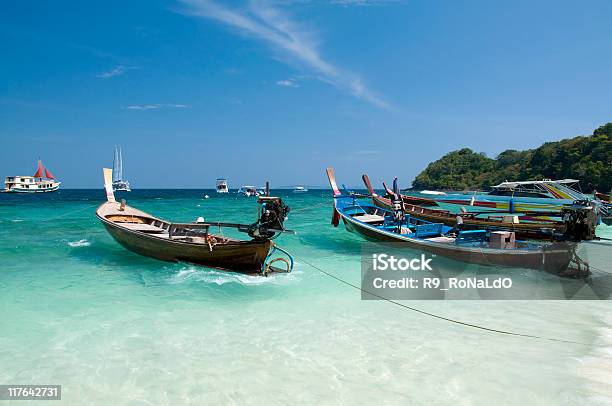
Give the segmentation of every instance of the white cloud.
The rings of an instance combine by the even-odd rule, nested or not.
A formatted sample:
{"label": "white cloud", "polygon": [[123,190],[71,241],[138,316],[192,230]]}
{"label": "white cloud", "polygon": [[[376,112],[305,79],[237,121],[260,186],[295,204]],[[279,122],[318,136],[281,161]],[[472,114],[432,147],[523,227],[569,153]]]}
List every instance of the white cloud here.
{"label": "white cloud", "polygon": [[126,109],[131,110],[152,110],[166,108],[173,108],[184,109],[192,107],[190,105],[182,104],[144,104],[142,105],[130,105],[126,107]]}
{"label": "white cloud", "polygon": [[278,8],[266,3],[258,1],[249,2],[245,7],[238,9],[231,9],[212,0],[179,0],[188,7],[183,12],[188,15],[212,19],[238,30],[243,35],[263,41],[272,47],[281,60],[300,68],[314,71],[318,79],[348,92],[354,96],[380,107],[389,107],[388,103],[374,92],[368,88],[359,76],[349,71],[339,68],[322,57],[320,53],[318,41],[314,32],[307,30],[293,20]]}
{"label": "white cloud", "polygon": [[97,78],[106,79],[113,77],[122,75],[128,71],[131,70],[138,69],[138,67],[132,66],[117,65],[112,69],[108,71],[97,74],[96,75]]}
{"label": "white cloud", "polygon": [[275,83],[278,85],[284,87],[299,87],[299,86],[294,79],[288,79],[284,80],[280,80]]}

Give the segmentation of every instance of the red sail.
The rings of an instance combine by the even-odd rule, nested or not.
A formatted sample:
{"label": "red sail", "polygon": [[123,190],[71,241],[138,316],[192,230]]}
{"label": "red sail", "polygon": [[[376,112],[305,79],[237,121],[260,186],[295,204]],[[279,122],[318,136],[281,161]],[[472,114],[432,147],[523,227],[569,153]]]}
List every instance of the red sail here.
{"label": "red sail", "polygon": [[49,169],[45,167],[44,173],[45,171],[45,177],[48,179],[55,179],[51,172],[47,170]]}
{"label": "red sail", "polygon": [[35,178],[42,178],[42,174],[43,170],[41,161],[39,159],[38,164],[38,168],[36,172],[33,176]]}

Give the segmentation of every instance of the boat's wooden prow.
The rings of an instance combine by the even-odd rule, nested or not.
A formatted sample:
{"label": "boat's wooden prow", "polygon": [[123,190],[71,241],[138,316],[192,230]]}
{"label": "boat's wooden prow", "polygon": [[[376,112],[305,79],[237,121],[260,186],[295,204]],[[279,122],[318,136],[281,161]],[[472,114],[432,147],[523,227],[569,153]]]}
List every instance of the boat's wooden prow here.
{"label": "boat's wooden prow", "polygon": [[362,177],[362,179],[368,191],[372,197],[376,197],[378,196],[376,192],[374,190],[371,183],[369,178],[367,174],[363,174]]}
{"label": "boat's wooden prow", "polygon": [[104,180],[104,184],[106,193],[107,201],[111,203],[112,203],[116,202],[113,190],[112,181],[112,169],[108,168],[103,168]]}
{"label": "boat's wooden prow", "polygon": [[340,192],[336,182],[335,177],[334,169],[330,167],[326,169],[326,173],[328,178],[328,180],[333,191],[334,196],[338,196],[342,194]]}

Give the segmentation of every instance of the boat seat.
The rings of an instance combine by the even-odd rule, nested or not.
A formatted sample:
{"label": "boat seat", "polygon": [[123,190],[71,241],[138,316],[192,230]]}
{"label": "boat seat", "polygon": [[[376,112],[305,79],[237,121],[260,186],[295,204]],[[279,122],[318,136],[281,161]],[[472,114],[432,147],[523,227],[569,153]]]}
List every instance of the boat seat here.
{"label": "boat seat", "polygon": [[384,222],[385,218],[383,216],[372,214],[363,214],[365,215],[354,216],[355,219],[364,223],[369,223]]}
{"label": "boat seat", "polygon": [[483,241],[486,240],[487,234],[487,230],[464,230],[459,232],[457,238],[457,242]]}
{"label": "boat seat", "polygon": [[142,232],[156,234],[166,232],[162,228],[147,224],[131,223],[120,223],[121,227],[123,227],[133,231],[137,231]]}
{"label": "boat seat", "polygon": [[434,237],[442,235],[442,230],[443,224],[439,223],[429,223],[427,224],[423,224],[417,225],[416,230],[416,237],[419,238]]}

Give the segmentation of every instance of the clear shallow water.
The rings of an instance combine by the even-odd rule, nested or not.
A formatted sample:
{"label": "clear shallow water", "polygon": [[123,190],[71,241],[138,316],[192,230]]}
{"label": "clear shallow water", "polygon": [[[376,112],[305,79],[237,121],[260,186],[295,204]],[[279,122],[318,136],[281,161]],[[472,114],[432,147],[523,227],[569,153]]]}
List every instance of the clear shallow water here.
{"label": "clear shallow water", "polygon": [[[305,265],[303,259],[359,285],[361,239],[329,225],[332,206],[326,190],[297,195],[287,192],[284,197],[293,210],[286,226],[299,231],[297,236],[282,236],[276,241],[296,255],[297,267],[293,274],[262,278],[231,274],[186,264],[167,264],[132,254],[115,243],[94,217],[95,208],[104,198],[103,191],[64,191],[54,194],[29,196],[0,194],[0,310],[0,383],[34,383],[63,384],[63,404],[168,404],[237,403],[262,404],[311,403],[334,399],[345,403],[482,404],[494,398],[497,404],[612,404],[612,303],[605,301],[431,301],[407,302],[412,306],[447,317],[500,329],[585,342],[583,346],[507,336],[476,330],[425,317],[385,302],[360,300],[360,293]],[[255,218],[255,199],[219,196],[211,191],[150,190],[125,194],[130,204],[164,218],[189,222],[198,217],[249,222]],[[588,258],[601,269],[610,271],[608,247],[595,246]],[[517,269],[512,277],[523,283],[546,283],[547,275]],[[612,228],[599,228],[599,234],[612,239]]]}

